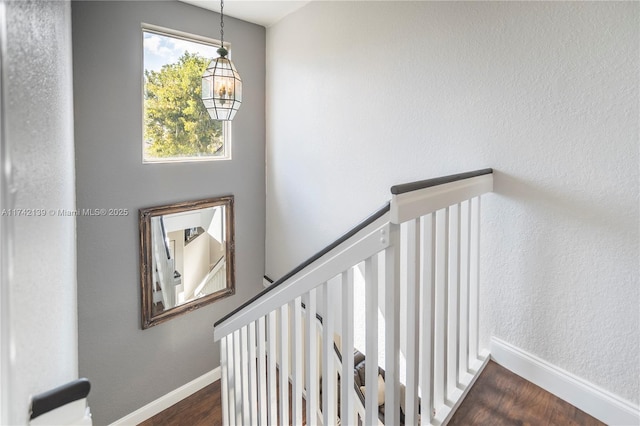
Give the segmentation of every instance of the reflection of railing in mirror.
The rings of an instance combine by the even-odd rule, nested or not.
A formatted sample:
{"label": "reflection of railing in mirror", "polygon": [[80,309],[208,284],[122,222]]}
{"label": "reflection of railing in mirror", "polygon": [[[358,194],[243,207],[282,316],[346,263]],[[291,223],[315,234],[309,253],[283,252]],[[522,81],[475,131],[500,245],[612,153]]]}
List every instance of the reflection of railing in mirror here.
{"label": "reflection of railing in mirror", "polygon": [[166,244],[164,222],[162,216],[151,218],[153,259],[152,269],[154,288],[158,286],[161,296],[162,305],[164,309],[170,308],[175,306],[175,295],[173,278],[175,269],[174,260],[170,258],[170,253]]}
{"label": "reflection of railing in mirror", "polygon": [[226,264],[225,259],[223,256],[212,269],[204,278],[201,283],[196,289],[194,293],[195,297],[201,297],[207,294],[210,294],[223,289],[226,285]]}
{"label": "reflection of railing in mirror", "polygon": [[224,265],[225,242],[223,225],[224,205],[200,210],[165,215],[152,218],[152,245],[154,249],[153,264],[154,283],[161,294],[162,307],[157,302],[153,310],[159,312],[226,288],[226,279]]}
{"label": "reflection of railing in mirror", "polygon": [[183,203],[140,210],[140,223],[142,250],[143,329],[169,317],[198,307],[219,298],[234,293],[233,248],[233,196],[214,199]]}

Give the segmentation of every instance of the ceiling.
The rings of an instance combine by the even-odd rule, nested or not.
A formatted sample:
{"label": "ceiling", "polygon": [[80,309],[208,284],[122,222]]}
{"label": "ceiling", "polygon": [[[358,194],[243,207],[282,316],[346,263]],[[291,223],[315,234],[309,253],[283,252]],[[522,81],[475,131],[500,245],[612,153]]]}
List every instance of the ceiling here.
{"label": "ceiling", "polygon": [[[239,19],[268,27],[294,11],[306,5],[311,0],[226,0],[224,6],[224,14]],[[220,0],[180,0],[180,1],[218,12],[220,12]]]}

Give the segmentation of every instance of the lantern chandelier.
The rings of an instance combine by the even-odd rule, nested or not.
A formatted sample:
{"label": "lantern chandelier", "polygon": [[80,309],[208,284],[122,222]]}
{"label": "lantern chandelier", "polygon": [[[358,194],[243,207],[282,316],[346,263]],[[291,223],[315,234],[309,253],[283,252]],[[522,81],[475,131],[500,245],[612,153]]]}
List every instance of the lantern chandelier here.
{"label": "lantern chandelier", "polygon": [[242,81],[233,63],[226,57],[228,53],[224,46],[224,25],[223,16],[224,0],[221,0],[220,23],[221,47],[216,51],[220,56],[210,62],[202,76],[202,100],[208,112],[212,119],[229,121],[233,119],[242,102]]}

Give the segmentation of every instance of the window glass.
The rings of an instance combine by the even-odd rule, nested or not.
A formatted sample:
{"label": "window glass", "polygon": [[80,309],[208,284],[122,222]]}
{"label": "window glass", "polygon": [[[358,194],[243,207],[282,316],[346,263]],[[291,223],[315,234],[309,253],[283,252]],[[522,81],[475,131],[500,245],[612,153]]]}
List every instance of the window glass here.
{"label": "window glass", "polygon": [[211,59],[219,55],[215,52],[219,46],[179,35],[175,35],[143,28],[143,59],[144,73],[143,102],[144,106],[143,121],[143,163],[158,162],[230,159],[230,134],[228,122],[218,121],[211,119],[201,99],[202,75]]}

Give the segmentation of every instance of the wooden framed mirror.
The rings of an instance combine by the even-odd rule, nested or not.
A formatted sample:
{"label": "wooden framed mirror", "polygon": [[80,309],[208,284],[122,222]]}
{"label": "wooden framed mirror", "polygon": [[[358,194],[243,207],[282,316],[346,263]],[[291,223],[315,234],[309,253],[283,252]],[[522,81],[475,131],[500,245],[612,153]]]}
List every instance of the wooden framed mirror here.
{"label": "wooden framed mirror", "polygon": [[235,293],[234,228],[233,195],[178,203],[168,205],[139,209],[142,311],[142,328],[146,329]]}

